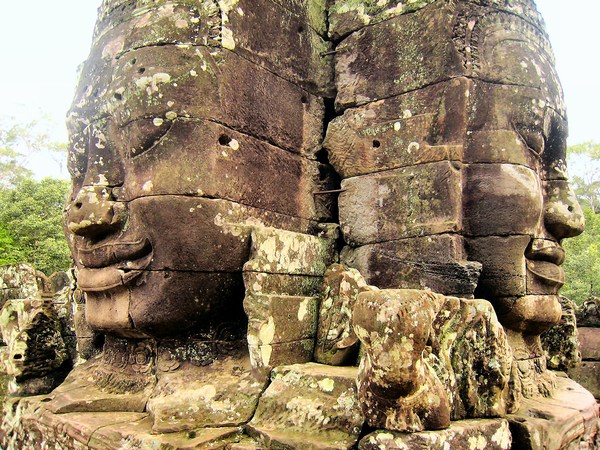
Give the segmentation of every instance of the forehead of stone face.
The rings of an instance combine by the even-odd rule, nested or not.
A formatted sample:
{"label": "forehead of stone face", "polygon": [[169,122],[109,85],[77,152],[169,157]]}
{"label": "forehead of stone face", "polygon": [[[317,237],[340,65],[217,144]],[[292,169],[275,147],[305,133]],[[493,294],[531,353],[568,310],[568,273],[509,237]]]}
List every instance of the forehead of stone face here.
{"label": "forehead of stone face", "polygon": [[527,87],[539,90],[537,99],[543,101],[545,106],[551,107],[564,114],[563,94],[555,68],[555,62],[549,42],[544,31],[518,16],[498,12],[485,14],[471,20],[468,26],[472,31],[468,44],[467,60],[478,79],[506,85]]}
{"label": "forehead of stone face", "polygon": [[[76,91],[70,114],[70,122],[89,121],[110,113],[119,97],[119,92],[115,92],[113,80],[116,71],[123,67],[125,61],[131,63],[135,57],[128,57],[128,53],[138,48],[171,45],[187,46],[198,45],[217,45],[218,30],[221,23],[219,9],[211,2],[175,1],[156,6],[154,1],[140,0],[138,1],[105,1],[100,9],[91,51],[89,56],[82,68],[81,81]],[[159,75],[154,81],[159,84],[166,79]],[[140,70],[145,69],[139,65],[135,69]]]}

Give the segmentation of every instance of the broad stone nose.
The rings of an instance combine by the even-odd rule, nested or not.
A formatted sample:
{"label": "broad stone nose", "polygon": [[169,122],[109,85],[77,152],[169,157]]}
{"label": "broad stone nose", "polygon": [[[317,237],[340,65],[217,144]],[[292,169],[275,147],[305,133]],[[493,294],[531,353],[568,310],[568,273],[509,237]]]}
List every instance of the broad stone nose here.
{"label": "broad stone nose", "polygon": [[123,222],[124,216],[124,207],[122,203],[115,202],[112,193],[112,188],[107,186],[85,186],[80,189],[76,196],[67,209],[67,227],[73,233],[81,236],[92,237],[109,232],[117,230]]}
{"label": "broad stone nose", "polygon": [[583,212],[572,189],[566,180],[552,180],[546,182],[546,193],[544,214],[544,221],[545,227],[557,240],[577,236],[583,232],[585,225],[585,221]]}

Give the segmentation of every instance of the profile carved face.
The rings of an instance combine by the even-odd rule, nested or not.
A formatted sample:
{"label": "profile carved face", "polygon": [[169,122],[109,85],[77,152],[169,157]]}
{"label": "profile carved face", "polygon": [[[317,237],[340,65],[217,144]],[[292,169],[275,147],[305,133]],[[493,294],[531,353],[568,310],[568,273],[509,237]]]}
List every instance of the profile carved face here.
{"label": "profile carved face", "polygon": [[475,295],[492,301],[503,324],[510,329],[526,333],[537,334],[560,319],[561,311],[557,293],[564,283],[563,263],[565,256],[561,243],[563,239],[576,236],[583,231],[583,215],[576,198],[568,183],[566,171],[566,149],[567,125],[562,93],[547,40],[541,32],[522,20],[503,15],[490,14],[477,22],[472,31],[478,52],[477,58],[467,58],[467,62],[476,77],[472,85],[470,115],[464,152],[466,175],[463,196],[465,237],[469,259],[481,262],[483,269]]}
{"label": "profile carved face", "polygon": [[248,257],[250,227],[269,226],[305,233],[329,213],[315,204],[313,194],[327,182],[313,152],[322,124],[322,104],[306,91],[221,47],[220,31],[223,14],[216,2],[201,2],[196,6],[160,3],[150,7],[116,9],[119,0],[106,0],[102,6],[91,53],[85,64],[69,117],[70,140],[69,163],[74,188],[67,208],[67,232],[78,271],[78,285],[86,294],[86,316],[93,329],[124,336],[170,336],[190,329],[217,334],[224,323],[243,321],[241,268]]}

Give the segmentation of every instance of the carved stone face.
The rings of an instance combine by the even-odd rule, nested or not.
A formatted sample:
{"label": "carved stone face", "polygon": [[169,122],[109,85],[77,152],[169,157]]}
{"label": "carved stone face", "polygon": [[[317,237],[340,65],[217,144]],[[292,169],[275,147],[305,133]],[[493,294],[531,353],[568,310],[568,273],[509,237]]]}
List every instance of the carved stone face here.
{"label": "carved stone face", "polygon": [[69,118],[71,136],[69,162],[74,187],[67,211],[67,229],[78,270],[78,285],[86,293],[88,322],[97,330],[127,336],[161,336],[178,334],[191,327],[215,337],[224,323],[243,320],[241,268],[248,256],[250,226],[261,225],[308,233],[321,216],[311,194],[325,182],[314,154],[314,141],[322,132],[322,103],[302,89],[220,46],[223,14],[216,2],[201,2],[196,6],[169,4],[118,10],[119,1],[105,1],[101,10],[93,47],[84,68]]}
{"label": "carved stone face", "polygon": [[465,234],[469,259],[482,262],[483,270],[475,295],[492,301],[504,325],[517,331],[536,333],[559,320],[561,312],[557,294],[564,282],[562,240],[580,234],[583,229],[583,215],[566,177],[566,147],[567,127],[561,89],[553,65],[553,60],[547,42],[536,29],[517,19],[497,20],[491,15],[475,25],[474,34],[478,36],[478,59],[471,61],[476,78],[471,96],[471,110],[464,155],[466,165],[466,180],[463,197]]}

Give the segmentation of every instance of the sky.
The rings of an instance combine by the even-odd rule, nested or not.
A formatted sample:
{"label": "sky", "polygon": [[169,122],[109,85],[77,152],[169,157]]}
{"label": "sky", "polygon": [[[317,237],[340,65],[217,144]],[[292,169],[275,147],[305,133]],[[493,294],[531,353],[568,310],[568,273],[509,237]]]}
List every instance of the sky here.
{"label": "sky", "polygon": [[[67,137],[64,120],[76,86],[79,66],[86,58],[89,50],[96,12],[101,0],[30,0],[26,1],[0,0],[0,49],[3,63],[0,70],[0,117],[16,117],[19,121],[48,114],[52,119],[54,137],[60,141],[66,141]],[[599,115],[595,109],[600,103],[600,60],[596,46],[600,41],[600,28],[597,22],[600,15],[600,0],[537,0],[538,8],[544,17],[557,60],[557,68],[564,88],[570,126],[569,144],[600,140],[600,127],[597,123]],[[66,177],[66,171],[53,159],[47,155],[34,159],[32,168],[39,177],[48,175]]]}

